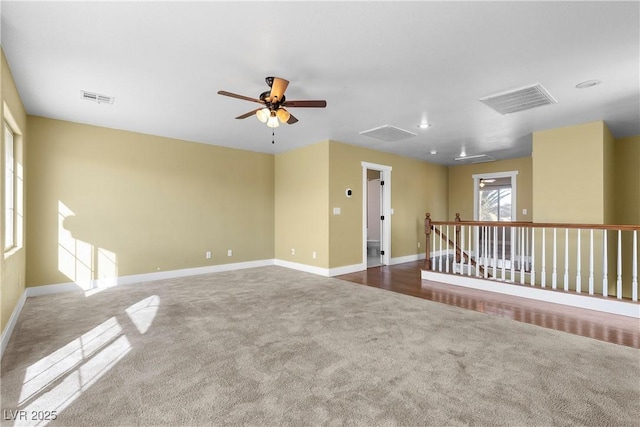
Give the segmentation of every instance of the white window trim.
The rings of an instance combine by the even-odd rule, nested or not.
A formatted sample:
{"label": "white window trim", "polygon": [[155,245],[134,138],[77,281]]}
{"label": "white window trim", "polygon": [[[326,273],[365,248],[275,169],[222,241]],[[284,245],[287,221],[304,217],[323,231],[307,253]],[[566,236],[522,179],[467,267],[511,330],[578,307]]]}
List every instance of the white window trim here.
{"label": "white window trim", "polygon": [[478,208],[480,184],[480,179],[501,178],[511,178],[512,200],[512,211],[511,215],[513,221],[517,221],[517,183],[516,178],[518,174],[518,171],[507,171],[505,172],[497,172],[471,175],[474,181],[474,221],[478,221],[479,215]]}

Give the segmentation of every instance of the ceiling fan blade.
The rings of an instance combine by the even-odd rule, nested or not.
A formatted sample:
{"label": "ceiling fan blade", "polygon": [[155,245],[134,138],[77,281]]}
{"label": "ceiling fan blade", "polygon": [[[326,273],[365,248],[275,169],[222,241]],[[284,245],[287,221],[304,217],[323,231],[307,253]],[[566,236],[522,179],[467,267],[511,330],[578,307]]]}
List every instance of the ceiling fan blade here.
{"label": "ceiling fan blade", "polygon": [[287,124],[294,124],[299,121],[298,120],[297,118],[296,118],[292,115],[291,114],[288,120],[287,119]]}
{"label": "ceiling fan blade", "polygon": [[220,95],[226,96],[243,100],[260,103],[260,104],[264,104],[265,103],[261,100],[229,92],[221,90],[221,91],[216,92]]}
{"label": "ceiling fan blade", "polygon": [[237,117],[235,118],[238,119],[244,119],[251,116],[257,114],[255,113],[263,108],[259,108],[254,110],[253,110]]}
{"label": "ceiling fan blade", "polygon": [[320,108],[325,108],[327,104],[325,100],[286,100],[282,105],[286,107],[299,107]]}
{"label": "ceiling fan blade", "polygon": [[288,86],[289,81],[281,78],[274,77],[273,82],[271,88],[270,96],[271,102],[274,102],[277,97],[278,100],[282,100],[285,91]]}

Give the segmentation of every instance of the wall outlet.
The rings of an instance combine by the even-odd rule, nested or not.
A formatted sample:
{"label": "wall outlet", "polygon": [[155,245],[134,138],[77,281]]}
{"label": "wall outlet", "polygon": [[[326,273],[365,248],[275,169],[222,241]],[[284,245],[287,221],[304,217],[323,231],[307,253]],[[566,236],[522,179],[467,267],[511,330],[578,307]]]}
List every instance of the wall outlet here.
{"label": "wall outlet", "polygon": [[523,216],[524,215],[527,215],[528,212],[526,208],[525,207],[522,211]]}
{"label": "wall outlet", "polygon": [[333,214],[336,215],[341,215],[341,208],[339,207],[334,207],[333,210]]}
{"label": "wall outlet", "polygon": [[312,258],[315,259],[317,258],[317,254],[316,251],[313,251],[312,254]]}
{"label": "wall outlet", "polygon": [[207,259],[211,259],[212,258],[212,254],[211,251],[207,251],[205,254],[205,258]]}
{"label": "wall outlet", "polygon": [[230,249],[229,248],[227,255],[229,256],[227,257],[231,257],[233,254],[232,250]]}
{"label": "wall outlet", "polygon": [[295,255],[295,250],[293,247],[291,250],[291,255]]}

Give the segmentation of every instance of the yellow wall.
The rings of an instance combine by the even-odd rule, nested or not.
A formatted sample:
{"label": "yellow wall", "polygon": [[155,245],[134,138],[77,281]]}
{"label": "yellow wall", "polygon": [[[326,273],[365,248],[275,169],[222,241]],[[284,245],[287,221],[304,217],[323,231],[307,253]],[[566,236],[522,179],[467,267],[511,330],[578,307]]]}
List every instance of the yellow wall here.
{"label": "yellow wall", "polygon": [[603,210],[604,208],[603,219],[605,224],[616,224],[616,213],[615,208],[616,188],[615,182],[616,176],[616,164],[617,162],[615,150],[615,141],[608,127],[603,122],[603,192]]}
{"label": "yellow wall", "polygon": [[[437,220],[453,220],[456,213],[460,213],[463,220],[473,220],[474,208],[473,204],[474,196],[474,188],[473,175],[480,174],[514,171],[519,171],[516,180],[516,197],[517,221],[532,221],[533,215],[532,188],[532,157],[519,158],[492,162],[449,167],[449,206],[447,218],[433,217]],[[523,209],[527,209],[527,215],[522,214]]]}
{"label": "yellow wall", "polygon": [[[621,139],[615,140],[615,215],[614,222],[617,224],[640,225],[640,135]],[[624,232],[622,238],[623,264],[623,283],[627,284],[631,283],[631,272],[633,249],[633,232]],[[631,296],[631,288],[627,285],[623,290],[623,294],[626,298]],[[636,261],[640,266],[640,251]]]}
{"label": "yellow wall", "polygon": [[[19,299],[24,291],[26,259],[24,241],[19,247],[4,254],[0,258],[0,330],[4,331],[8,321]],[[27,119],[25,110],[18,93],[10,70],[3,51],[0,49],[1,64],[0,69],[0,116],[6,118],[9,114],[13,119],[12,126],[16,132],[14,139],[17,149],[15,153],[16,159],[21,165],[23,175],[26,170],[26,163],[22,153],[27,144]],[[4,229],[5,220],[4,167],[4,130],[0,127],[0,153],[2,153],[0,164],[0,229]],[[0,233],[0,247],[4,249],[4,233]],[[24,237],[25,228],[23,214],[23,221],[20,232]],[[20,208],[24,215],[24,202]]]}
{"label": "yellow wall", "polygon": [[619,224],[629,224],[636,225],[640,224],[640,135],[631,137],[615,140],[615,187],[616,191],[615,202],[615,222]]}
{"label": "yellow wall", "polygon": [[535,209],[533,217],[534,222],[545,223],[550,222],[588,224],[603,224],[605,220],[604,195],[605,188],[604,145],[603,139],[605,133],[603,121],[599,121],[585,124],[533,133],[533,205]]}
{"label": "yellow wall", "polygon": [[[424,253],[424,214],[428,211],[436,218],[445,217],[447,210],[447,167],[414,159],[331,141],[329,149],[329,247],[331,268],[362,263],[363,258],[362,249],[363,240],[362,229],[362,161],[392,167],[391,206],[394,210],[391,220],[391,257],[394,258]],[[352,198],[346,198],[345,191],[348,187],[354,191]],[[333,207],[341,207],[341,215],[332,215]],[[418,249],[418,241],[422,245]]]}
{"label": "yellow wall", "polygon": [[[27,203],[28,220],[27,285],[34,286],[119,276],[273,258],[274,236],[274,157],[269,155],[37,117],[28,116],[30,139],[26,158],[33,166],[28,170],[29,188]],[[205,259],[205,251],[212,251],[213,259]],[[234,256],[226,256],[230,248]]]}
{"label": "yellow wall", "polygon": [[[329,226],[328,222],[329,188],[329,142],[326,141],[276,155],[275,158],[275,255],[276,259],[325,268],[329,268]],[[312,256],[315,250],[316,258]]]}

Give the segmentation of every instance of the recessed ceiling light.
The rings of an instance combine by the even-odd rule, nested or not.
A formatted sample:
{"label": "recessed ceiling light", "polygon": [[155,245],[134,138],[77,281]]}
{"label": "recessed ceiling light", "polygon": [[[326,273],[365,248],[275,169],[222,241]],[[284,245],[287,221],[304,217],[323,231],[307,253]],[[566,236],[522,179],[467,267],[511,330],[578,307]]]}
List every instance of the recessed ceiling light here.
{"label": "recessed ceiling light", "polygon": [[575,86],[576,88],[581,89],[592,87],[598,85],[602,83],[600,80],[594,80],[596,79],[592,80],[588,80],[580,83]]}
{"label": "recessed ceiling light", "polygon": [[424,123],[420,123],[417,127],[421,129],[426,129],[430,127],[431,125],[429,123],[423,122]]}
{"label": "recessed ceiling light", "polygon": [[431,155],[433,155],[437,154],[437,151],[434,149],[433,148],[430,152]]}
{"label": "recessed ceiling light", "polygon": [[459,157],[466,157],[466,151],[463,149],[460,154]]}

